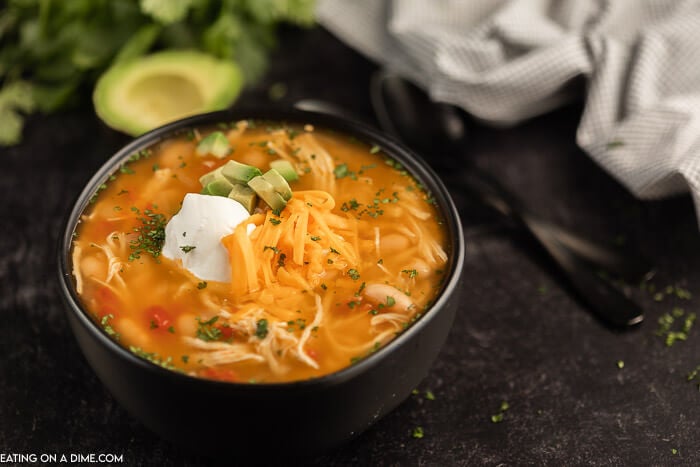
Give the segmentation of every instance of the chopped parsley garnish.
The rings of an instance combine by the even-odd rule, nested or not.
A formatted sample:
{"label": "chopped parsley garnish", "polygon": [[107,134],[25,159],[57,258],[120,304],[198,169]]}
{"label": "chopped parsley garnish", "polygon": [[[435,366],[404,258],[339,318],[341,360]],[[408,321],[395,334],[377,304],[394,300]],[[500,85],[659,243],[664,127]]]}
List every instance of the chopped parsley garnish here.
{"label": "chopped parsley garnish", "polygon": [[367,283],[363,282],[362,283],[358,290],[354,295],[358,297],[359,297],[366,286],[366,284]]}
{"label": "chopped parsley garnish", "polygon": [[323,283],[319,286],[324,290],[327,290],[328,287],[327,286],[325,283]]}
{"label": "chopped parsley garnish", "polygon": [[320,241],[321,239],[321,237],[317,236],[312,236],[309,238],[313,241]]}
{"label": "chopped parsley garnish", "polygon": [[405,269],[400,272],[405,273],[407,274],[409,278],[415,278],[417,275],[418,274],[416,269],[412,269],[408,270],[409,269]]}
{"label": "chopped parsley garnish", "polygon": [[504,416],[505,412],[511,407],[507,401],[502,401],[499,408],[499,413],[490,416],[492,422],[494,423],[498,423],[503,421],[504,420]]}
{"label": "chopped parsley garnish", "polygon": [[278,264],[278,265],[280,268],[285,266],[286,254],[282,253],[279,255]]}
{"label": "chopped parsley garnish", "polygon": [[120,336],[119,333],[117,333],[109,322],[109,320],[113,319],[115,317],[111,314],[110,314],[103,316],[100,322],[101,325],[103,329],[109,336],[113,336],[114,338],[118,340]]}
{"label": "chopped parsley garnish", "polygon": [[188,253],[195,249],[197,247],[195,246],[191,246],[187,245],[185,246],[181,246],[180,248],[184,253]]}
{"label": "chopped parsley garnish", "polygon": [[368,165],[362,165],[360,170],[359,170],[358,174],[362,174],[367,170],[372,169],[377,167],[377,165],[375,164],[370,164]]}
{"label": "chopped parsley garnish", "polygon": [[[145,217],[139,217],[138,219],[143,225],[133,229],[138,234],[136,239],[131,240],[129,244],[132,252],[129,256],[129,261],[140,258],[142,253],[149,253],[154,259],[160,256],[165,238],[165,226],[167,223],[165,216],[150,209],[146,209],[142,212]],[[133,206],[131,210],[139,214],[139,210]]]}
{"label": "chopped parsley garnish", "polygon": [[348,276],[349,274],[350,278],[356,281],[357,280],[361,277],[360,276],[359,272],[355,269],[349,269],[348,272]]}
{"label": "chopped parsley garnish", "polygon": [[341,179],[347,177],[352,178],[350,179],[356,180],[357,176],[354,171],[350,171],[346,163],[343,163],[336,166],[333,171],[336,179]]}
{"label": "chopped parsley garnish", "polygon": [[428,390],[426,390],[425,393],[425,399],[433,401],[434,399],[435,401],[435,396],[432,391]]}
{"label": "chopped parsley garnish", "polygon": [[[691,313],[686,314],[683,309],[677,307],[672,310],[672,313],[666,313],[658,319],[659,327],[656,332],[658,336],[663,337],[665,341],[665,345],[669,347],[675,344],[676,341],[684,341],[688,339],[688,334],[692,328],[695,320],[696,320],[696,314],[691,312]],[[676,326],[674,331],[674,323],[682,318],[684,318],[680,327],[680,329]]]}
{"label": "chopped parsley garnish", "polygon": [[624,146],[624,142],[615,140],[610,142],[606,145],[606,148],[609,150]]}
{"label": "chopped parsley garnish", "polygon": [[619,369],[623,369],[625,365],[625,364],[623,360],[618,360],[617,362],[617,366]]}
{"label": "chopped parsley garnish", "polygon": [[196,333],[196,337],[206,342],[214,341],[218,340],[221,336],[222,332],[220,328],[213,326],[218,320],[220,316],[215,316],[210,319],[206,321],[202,321],[198,316],[196,319],[198,322],[198,328]]}
{"label": "chopped parsley garnish", "polygon": [[387,307],[391,307],[395,305],[396,302],[394,298],[390,296],[387,296],[386,299],[386,305]]}
{"label": "chopped parsley garnish", "polygon": [[100,192],[105,190],[107,187],[108,186],[104,183],[100,184],[95,192],[91,197],[89,201],[92,204],[96,201]]}
{"label": "chopped parsley garnish", "polygon": [[340,254],[340,252],[332,247],[330,247],[330,251],[331,253]]}
{"label": "chopped parsley garnish", "polygon": [[152,165],[152,171],[154,171],[154,172],[160,169],[159,165],[156,163]]}
{"label": "chopped parsley garnish", "polygon": [[263,251],[263,252],[267,250],[272,250],[275,254],[279,254],[281,251],[281,250],[274,246],[264,246]]}
{"label": "chopped parsley garnish", "polygon": [[270,223],[274,224],[272,225],[277,225],[281,224],[281,220],[274,218],[270,218]]}
{"label": "chopped parsley garnish", "polygon": [[265,319],[261,319],[257,321],[255,335],[260,339],[264,339],[268,334],[268,321]]}
{"label": "chopped parsley garnish", "polygon": [[197,283],[197,289],[203,289],[207,287],[207,283],[206,281],[202,281]]}
{"label": "chopped parsley garnish", "polygon": [[133,169],[128,166],[128,165],[125,164],[120,167],[120,172],[124,174],[133,174],[135,173]]}
{"label": "chopped parsley garnish", "polygon": [[150,329],[155,329],[159,327],[155,320],[151,320],[150,323]]}
{"label": "chopped parsley garnish", "polygon": [[337,165],[334,169],[334,174],[338,179],[346,177],[348,174],[348,167],[346,163],[345,163]]}
{"label": "chopped parsley garnish", "polygon": [[189,356],[187,355],[183,355],[182,354],[181,359],[183,362],[183,363],[187,364],[189,360]]}
{"label": "chopped parsley garnish", "polygon": [[168,330],[169,333],[174,334],[175,332],[174,326],[170,325],[172,326],[169,326],[167,330]]}
{"label": "chopped parsley garnish", "polygon": [[360,206],[356,199],[353,198],[347,202],[344,202],[341,206],[341,211],[346,212],[350,211],[351,210],[357,210]]}
{"label": "chopped parsley garnish", "polygon": [[381,150],[380,146],[376,145],[375,145],[371,147],[369,152],[371,153],[369,154],[376,154],[381,151]]}
{"label": "chopped parsley garnish", "polygon": [[141,347],[130,346],[129,349],[133,354],[150,362],[169,370],[179,370],[172,363],[172,357],[168,357],[164,359],[154,352],[147,352],[140,348]]}
{"label": "chopped parsley garnish", "polygon": [[412,432],[412,437],[418,439],[420,439],[424,437],[424,431],[422,427],[420,426],[418,426],[414,428]]}

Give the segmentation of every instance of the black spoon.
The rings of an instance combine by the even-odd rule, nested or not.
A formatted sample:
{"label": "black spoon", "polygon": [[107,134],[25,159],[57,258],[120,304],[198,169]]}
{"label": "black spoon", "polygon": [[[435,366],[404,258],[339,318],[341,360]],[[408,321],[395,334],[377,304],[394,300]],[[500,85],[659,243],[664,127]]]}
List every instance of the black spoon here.
{"label": "black spoon", "polygon": [[372,104],[381,127],[423,154],[441,156],[435,159],[443,162],[443,170],[452,171],[461,170],[463,186],[483,203],[522,225],[540,244],[549,254],[581,297],[601,319],[615,326],[629,326],[643,321],[643,312],[639,305],[628,298],[621,291],[599,275],[593,267],[601,267],[628,281],[637,282],[650,278],[654,273],[648,262],[637,255],[625,257],[610,249],[597,244],[563,228],[552,224],[536,216],[494,178],[464,158],[453,157],[464,152],[467,135],[463,120],[456,109],[448,105],[432,102],[424,92],[396,75],[383,71],[373,77],[371,89]]}

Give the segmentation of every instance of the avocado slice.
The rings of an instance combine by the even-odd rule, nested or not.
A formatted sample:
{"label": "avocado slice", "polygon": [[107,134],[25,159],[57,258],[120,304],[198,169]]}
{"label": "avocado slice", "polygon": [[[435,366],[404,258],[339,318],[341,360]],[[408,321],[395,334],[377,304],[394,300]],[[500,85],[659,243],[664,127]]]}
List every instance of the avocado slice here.
{"label": "avocado slice", "polygon": [[257,196],[253,189],[246,185],[237,184],[233,184],[230,192],[228,198],[232,199],[242,204],[251,215],[254,210],[257,203]]}
{"label": "avocado slice", "polygon": [[270,168],[275,170],[284,177],[286,181],[291,182],[296,181],[300,178],[293,166],[289,161],[282,159],[270,162]]}
{"label": "avocado slice", "polygon": [[274,191],[280,195],[287,202],[292,196],[292,191],[288,183],[284,177],[275,169],[271,169],[262,175],[263,179],[269,183],[273,187]]}
{"label": "avocado slice", "polygon": [[114,65],[99,78],[93,94],[93,100],[98,116],[109,126],[135,136],[167,123],[191,115],[226,108],[233,102],[240,92],[243,82],[241,71],[233,62],[219,59],[207,54],[195,51],[173,50],[156,53]]}
{"label": "avocado slice", "polygon": [[276,192],[273,186],[261,176],[256,176],[248,182],[248,186],[254,190],[257,195],[265,201],[275,213],[279,214],[286,206],[287,202],[280,194]]}

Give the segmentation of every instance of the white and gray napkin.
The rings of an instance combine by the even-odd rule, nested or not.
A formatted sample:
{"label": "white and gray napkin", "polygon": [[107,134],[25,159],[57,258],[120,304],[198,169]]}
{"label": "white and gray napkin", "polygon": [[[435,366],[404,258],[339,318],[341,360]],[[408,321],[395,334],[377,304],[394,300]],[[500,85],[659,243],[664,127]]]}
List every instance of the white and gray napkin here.
{"label": "white and gray napkin", "polygon": [[321,24],[352,47],[426,88],[434,100],[455,104],[480,119],[499,125],[512,124],[552,109],[576,97],[586,99],[584,112],[577,133],[577,144],[638,197],[654,199],[690,190],[700,213],[700,0],[319,0],[318,17]]}

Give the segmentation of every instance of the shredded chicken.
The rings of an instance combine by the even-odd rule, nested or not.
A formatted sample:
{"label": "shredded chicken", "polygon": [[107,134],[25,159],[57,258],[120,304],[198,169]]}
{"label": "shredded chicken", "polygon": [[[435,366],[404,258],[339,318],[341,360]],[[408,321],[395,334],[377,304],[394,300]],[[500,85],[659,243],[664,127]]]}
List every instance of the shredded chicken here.
{"label": "shredded chicken", "polygon": [[393,305],[387,307],[387,309],[403,311],[404,312],[408,312],[414,309],[415,305],[408,296],[394,287],[386,284],[376,283],[371,283],[366,286],[363,292],[367,298],[379,304],[386,304],[389,298],[393,299],[394,303]]}
{"label": "shredded chicken", "polygon": [[106,256],[108,261],[107,268],[107,273],[105,283],[110,284],[114,278],[118,282],[120,286],[125,287],[125,283],[120,274],[125,268],[124,256],[126,256],[126,234],[114,231],[107,235],[104,245],[99,245],[92,242],[91,246],[97,248]]}
{"label": "shredded chicken", "polygon": [[73,274],[75,278],[76,284],[76,292],[81,295],[83,291],[83,280],[81,270],[79,266],[79,262],[81,258],[82,252],[81,246],[75,243],[72,256]]}
{"label": "shredded chicken", "polygon": [[[305,347],[314,330],[318,328],[322,322],[324,310],[320,295],[316,294],[315,299],[316,310],[313,322],[305,327],[299,338],[287,330],[288,326],[283,320],[269,323],[267,329],[267,334],[262,338],[255,334],[259,320],[269,316],[263,309],[250,310],[243,318],[229,324],[237,335],[247,336],[246,340],[231,343],[219,342],[207,342],[191,337],[183,337],[185,342],[196,348],[205,351],[196,354],[195,358],[206,366],[210,366],[248,360],[267,363],[271,370],[276,374],[281,374],[289,370],[282,360],[288,354],[299,361],[315,369],[319,368],[319,364],[306,353]],[[228,312],[220,312],[220,316],[225,317],[224,313],[231,316]]]}

